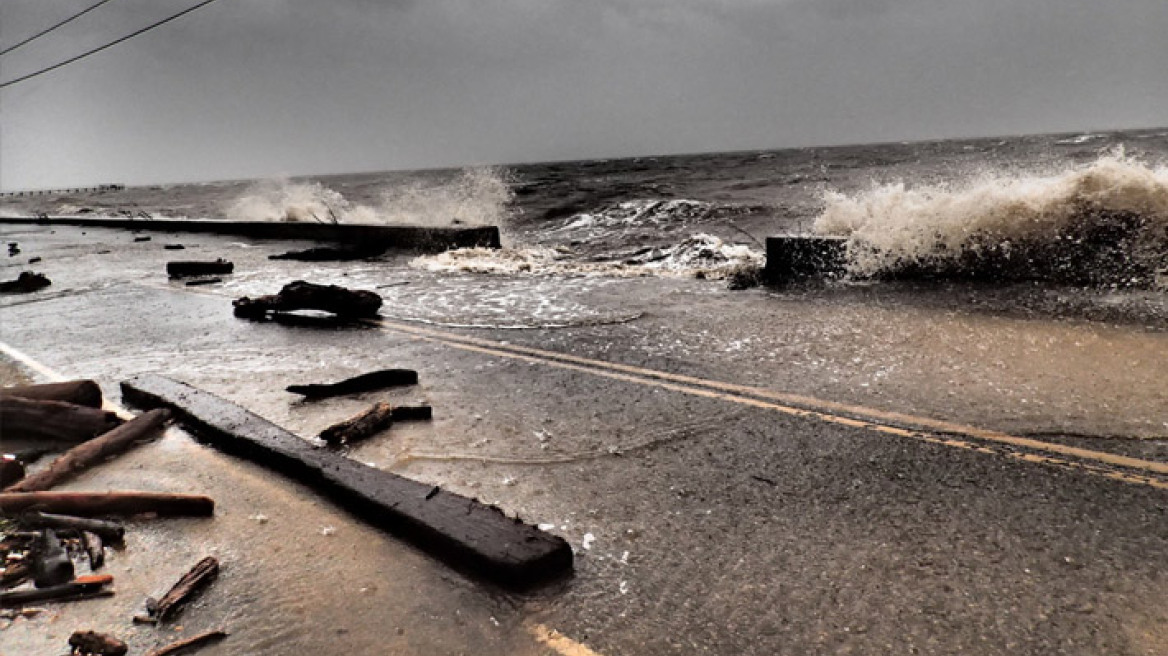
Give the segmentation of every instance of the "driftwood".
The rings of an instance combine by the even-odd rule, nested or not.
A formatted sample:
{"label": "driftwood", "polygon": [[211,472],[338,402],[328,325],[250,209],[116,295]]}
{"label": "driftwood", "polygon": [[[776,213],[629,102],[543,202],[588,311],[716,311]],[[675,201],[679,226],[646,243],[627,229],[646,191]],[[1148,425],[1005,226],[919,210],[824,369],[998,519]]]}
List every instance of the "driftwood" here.
{"label": "driftwood", "polygon": [[62,382],[19,386],[0,388],[0,397],[11,396],[34,400],[47,400],[63,402],[98,409],[102,406],[102,392],[98,384],[92,380],[74,380]]}
{"label": "driftwood", "polygon": [[14,280],[0,282],[0,293],[31,293],[47,287],[51,285],[51,280],[42,274],[27,271],[19,274],[18,278]]}
{"label": "driftwood", "polygon": [[153,239],[149,236],[137,236],[139,237],[134,237],[133,241],[136,242],[148,242],[152,240]]}
{"label": "driftwood", "polygon": [[147,412],[118,427],[96,438],[76,446],[61,455],[45,470],[31,476],[5,489],[8,492],[34,492],[47,490],[58,484],[74,477],[79,473],[113,456],[121,454],[142,440],[154,436],[165,424],[169,419],[171,414],[168,410],[160,409]]}
{"label": "driftwood", "polygon": [[172,261],[167,263],[167,272],[170,277],[175,278],[229,274],[233,272],[234,266],[232,262],[220,258],[213,261]]}
{"label": "driftwood", "polygon": [[0,493],[0,514],[10,515],[36,509],[52,513],[87,517],[100,516],[130,516],[144,514],[155,514],[161,516],[211,516],[214,511],[214,501],[208,496],[134,491],[118,492],[48,492]]}
{"label": "driftwood", "polygon": [[110,543],[119,543],[124,540],[125,528],[120,524],[110,521],[81,517],[44,513],[36,511],[31,511],[22,514],[18,519],[21,525],[31,528],[47,528],[60,530],[64,529],[94,533]]}
{"label": "driftwood", "polygon": [[203,646],[222,639],[230,635],[222,630],[213,630],[172,643],[166,646],[150,652],[145,656],[171,656],[187,650],[193,650]]}
{"label": "driftwood", "polygon": [[208,556],[200,561],[178,580],[160,600],[146,599],[148,617],[136,617],[135,621],[158,622],[163,622],[175,616],[196,594],[217,577],[219,570],[219,562],[213,557]]}
{"label": "driftwood", "polygon": [[5,488],[23,479],[25,475],[25,467],[19,460],[12,456],[6,455],[0,457],[0,489]]}
{"label": "driftwood", "polygon": [[102,537],[94,533],[87,531],[82,531],[82,540],[90,565],[90,570],[95,571],[104,565],[104,543]]}
{"label": "driftwood", "polygon": [[0,413],[5,439],[55,440],[81,442],[108,431],[122,423],[115,414],[101,410],[58,401],[35,400],[3,394],[0,398]]}
{"label": "driftwood", "polygon": [[432,414],[429,406],[395,407],[388,403],[378,402],[363,412],[323,430],[317,437],[332,446],[355,443],[372,436],[390,427],[394,421],[417,419],[430,419]]}
{"label": "driftwood", "polygon": [[293,385],[286,387],[286,391],[302,395],[310,399],[316,399],[353,394],[399,386],[413,385],[418,383],[418,375],[416,371],[404,369],[385,369],[364,374],[335,383],[327,384],[315,384]]}
{"label": "driftwood", "polygon": [[243,318],[262,318],[270,312],[286,312],[300,310],[318,310],[332,313],[338,316],[361,318],[376,317],[382,302],[381,296],[373,292],[361,290],[353,290],[333,285],[321,285],[300,281],[295,281],[284,286],[278,294],[253,298],[243,297],[233,302],[235,316]]}
{"label": "driftwood", "polygon": [[100,656],[125,656],[129,650],[126,643],[110,635],[97,633],[91,630],[74,632],[69,638],[68,643],[72,649],[72,654]]}
{"label": "driftwood", "polygon": [[32,574],[32,568],[27,559],[23,560],[8,562],[4,567],[3,571],[0,575],[0,588],[8,588],[16,586],[31,578]]}
{"label": "driftwood", "polygon": [[113,595],[112,591],[102,590],[105,585],[113,582],[113,576],[106,574],[82,576],[62,585],[47,588],[19,590],[0,593],[0,607],[16,607],[28,604],[49,601],[71,601]]}

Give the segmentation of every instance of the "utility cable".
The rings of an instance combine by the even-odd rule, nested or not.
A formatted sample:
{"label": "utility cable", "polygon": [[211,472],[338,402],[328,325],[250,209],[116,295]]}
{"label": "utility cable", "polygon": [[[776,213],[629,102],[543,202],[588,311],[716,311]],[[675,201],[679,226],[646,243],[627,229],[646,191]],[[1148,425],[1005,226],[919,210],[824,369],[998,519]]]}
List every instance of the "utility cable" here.
{"label": "utility cable", "polygon": [[111,1],[112,0],[100,0],[100,1],[40,32],[31,36],[20,42],[10,47],[0,50],[0,55],[4,55],[53,31],[61,27],[91,11]]}
{"label": "utility cable", "polygon": [[113,41],[53,65],[11,80],[0,83],[0,89],[10,86],[52,71],[104,50],[163,25],[216,1],[217,0],[206,0],[178,13],[154,23]]}

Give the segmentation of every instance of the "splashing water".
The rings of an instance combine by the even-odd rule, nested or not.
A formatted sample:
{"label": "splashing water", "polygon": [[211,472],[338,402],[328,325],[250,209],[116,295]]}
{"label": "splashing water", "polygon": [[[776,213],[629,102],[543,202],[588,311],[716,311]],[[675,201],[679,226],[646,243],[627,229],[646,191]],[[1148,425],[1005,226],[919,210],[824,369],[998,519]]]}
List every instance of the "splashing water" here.
{"label": "splashing water", "polygon": [[308,183],[291,182],[285,178],[260,182],[252,186],[226,208],[225,213],[230,219],[251,221],[324,222],[343,221],[351,215],[354,208],[341,194],[316,182]]}
{"label": "splashing water", "polygon": [[1010,278],[1041,278],[1081,282],[1142,285],[1154,280],[1158,270],[1168,267],[1168,166],[1151,167],[1119,152],[1102,156],[1088,165],[1051,176],[986,176],[964,184],[930,186],[908,189],[903,183],[880,185],[853,197],[830,191],[825,198],[825,208],[813,227],[819,234],[847,236],[849,264],[852,275],[873,276],[906,272],[983,275]]}

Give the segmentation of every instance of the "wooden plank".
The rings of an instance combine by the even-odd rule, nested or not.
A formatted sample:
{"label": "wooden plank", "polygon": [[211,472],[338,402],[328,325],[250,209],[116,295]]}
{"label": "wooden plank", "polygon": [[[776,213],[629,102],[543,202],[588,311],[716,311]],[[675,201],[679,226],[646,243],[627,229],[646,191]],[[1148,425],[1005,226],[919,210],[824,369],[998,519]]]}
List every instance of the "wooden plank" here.
{"label": "wooden plank", "polygon": [[571,573],[573,554],[567,542],[518,519],[509,518],[498,508],[436,487],[373,468],[326,449],[319,448],[239,406],[214,395],[166,377],[148,374],[121,383],[124,401],[144,408],[167,407],[174,411],[177,421],[205,442],[225,452],[261,464],[325,494],[357,516],[405,540],[461,570],[511,588],[527,588]]}

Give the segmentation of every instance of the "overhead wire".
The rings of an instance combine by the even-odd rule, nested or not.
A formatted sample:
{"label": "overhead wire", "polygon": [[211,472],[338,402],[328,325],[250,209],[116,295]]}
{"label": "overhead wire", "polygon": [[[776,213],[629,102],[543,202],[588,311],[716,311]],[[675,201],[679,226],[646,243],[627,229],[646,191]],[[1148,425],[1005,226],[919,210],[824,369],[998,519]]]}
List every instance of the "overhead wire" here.
{"label": "overhead wire", "polygon": [[112,0],[100,0],[100,1],[69,17],[11,46],[0,51],[0,56],[15,50],[39,38],[48,34]]}
{"label": "overhead wire", "polygon": [[0,90],[7,87],[52,71],[97,53],[161,26],[216,1],[217,0],[205,0],[178,13],[156,22],[113,41],[87,51],[51,66],[46,67],[25,75],[0,83]]}

